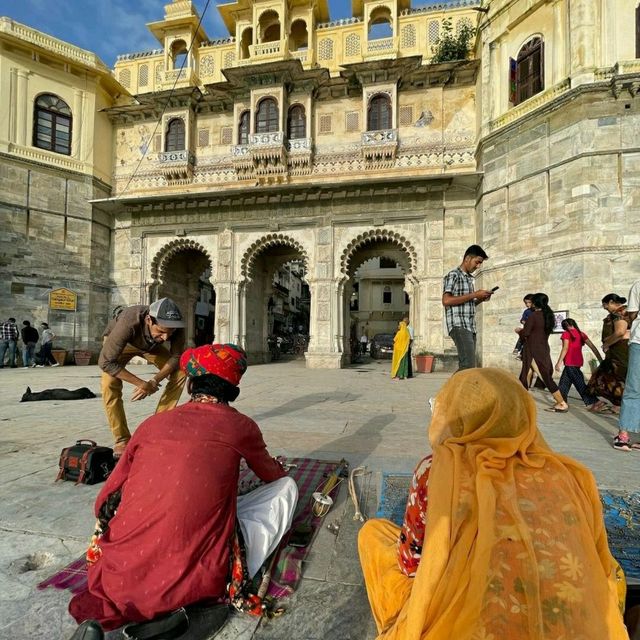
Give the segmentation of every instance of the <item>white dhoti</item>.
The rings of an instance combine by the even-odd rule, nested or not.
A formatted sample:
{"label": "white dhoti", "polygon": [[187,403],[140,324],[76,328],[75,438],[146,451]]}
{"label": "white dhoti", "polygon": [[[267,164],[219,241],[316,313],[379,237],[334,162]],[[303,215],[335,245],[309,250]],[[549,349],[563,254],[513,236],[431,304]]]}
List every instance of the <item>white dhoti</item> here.
{"label": "white dhoti", "polygon": [[254,577],[264,562],[277,547],[285,533],[290,529],[298,497],[298,489],[294,480],[288,476],[264,485],[244,495],[237,497],[237,515],[245,542],[247,567],[250,579]]}

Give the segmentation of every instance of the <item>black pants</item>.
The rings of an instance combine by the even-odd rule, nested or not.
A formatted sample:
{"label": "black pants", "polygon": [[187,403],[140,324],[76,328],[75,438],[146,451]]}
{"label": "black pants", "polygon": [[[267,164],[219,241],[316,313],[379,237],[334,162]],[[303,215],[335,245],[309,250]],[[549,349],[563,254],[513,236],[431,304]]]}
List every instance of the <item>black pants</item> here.
{"label": "black pants", "polygon": [[567,400],[568,393],[572,385],[574,386],[581,397],[584,403],[588,406],[597,402],[597,398],[589,394],[583,374],[579,367],[569,366],[565,366],[558,384],[560,392],[565,400]]}

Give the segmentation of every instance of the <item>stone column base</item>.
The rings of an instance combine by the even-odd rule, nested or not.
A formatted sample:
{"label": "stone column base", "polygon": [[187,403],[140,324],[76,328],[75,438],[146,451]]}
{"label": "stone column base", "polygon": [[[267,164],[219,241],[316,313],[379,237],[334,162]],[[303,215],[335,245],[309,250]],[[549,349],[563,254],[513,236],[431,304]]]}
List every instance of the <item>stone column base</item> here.
{"label": "stone column base", "polygon": [[343,365],[343,358],[344,354],[340,353],[311,353],[307,352],[305,355],[306,363],[306,367],[312,369],[340,369]]}

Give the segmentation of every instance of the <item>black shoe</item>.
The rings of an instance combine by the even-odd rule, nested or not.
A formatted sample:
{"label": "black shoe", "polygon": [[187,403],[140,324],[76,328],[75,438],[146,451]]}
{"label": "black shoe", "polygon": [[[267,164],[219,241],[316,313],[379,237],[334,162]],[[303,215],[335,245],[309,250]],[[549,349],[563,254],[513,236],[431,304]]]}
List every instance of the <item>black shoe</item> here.
{"label": "black shoe", "polygon": [[69,640],[104,640],[104,633],[101,626],[97,621],[91,620],[87,620],[78,626],[76,630]]}

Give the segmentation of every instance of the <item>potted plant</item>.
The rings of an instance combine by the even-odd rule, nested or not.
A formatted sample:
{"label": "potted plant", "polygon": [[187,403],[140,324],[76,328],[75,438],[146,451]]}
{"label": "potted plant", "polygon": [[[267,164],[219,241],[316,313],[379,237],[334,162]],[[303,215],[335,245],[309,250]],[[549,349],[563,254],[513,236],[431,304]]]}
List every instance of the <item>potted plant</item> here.
{"label": "potted plant", "polygon": [[52,349],[52,355],[53,357],[56,361],[58,365],[63,366],[65,363],[67,352],[66,350],[62,349]]}
{"label": "potted plant", "polygon": [[90,364],[91,356],[91,351],[87,350],[74,350],[74,358],[75,364],[80,366],[85,366]]}
{"label": "potted plant", "polygon": [[430,354],[425,350],[419,350],[415,356],[416,364],[416,371],[419,373],[430,373],[433,371],[434,361],[434,355]]}

